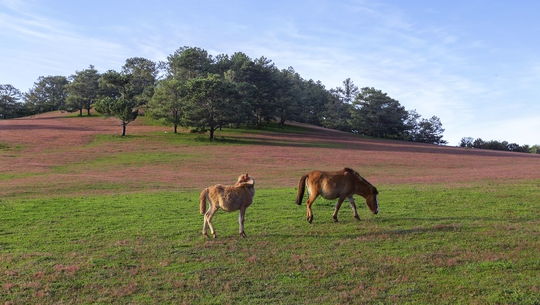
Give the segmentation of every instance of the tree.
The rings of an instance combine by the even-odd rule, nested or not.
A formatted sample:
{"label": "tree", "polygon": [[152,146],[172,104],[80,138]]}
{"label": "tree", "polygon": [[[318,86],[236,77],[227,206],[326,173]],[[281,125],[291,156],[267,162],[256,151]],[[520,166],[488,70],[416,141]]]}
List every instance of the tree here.
{"label": "tree", "polygon": [[485,141],[480,138],[478,138],[473,141],[473,147],[476,148],[483,148],[485,143]]}
{"label": "tree", "polygon": [[82,116],[83,109],[87,109],[87,115],[90,115],[90,111],[93,103],[98,99],[99,82],[100,74],[91,64],[89,68],[81,71],[75,71],[77,72],[69,77],[71,81],[66,87],[67,92],[68,94],[66,104],[66,110],[71,111],[79,110],[79,116]]}
{"label": "tree", "polygon": [[529,152],[535,154],[540,154],[540,145],[532,145],[534,146],[530,147]]}
{"label": "tree", "polygon": [[184,87],[182,82],[176,79],[166,79],[159,82],[152,98],[148,105],[150,116],[154,119],[162,121],[165,125],[174,125],[174,133],[177,133],[177,127],[183,125],[183,113],[182,108],[184,105],[186,96]]}
{"label": "tree", "polygon": [[185,116],[189,125],[197,127],[203,130],[208,128],[210,133],[210,140],[214,140],[214,134],[215,130],[229,123],[234,122],[239,111],[238,94],[234,84],[215,74],[212,74],[205,78],[201,77],[189,80],[186,84],[186,88],[189,98],[184,108]]}
{"label": "tree", "polygon": [[319,126],[323,126],[325,109],[325,105],[332,99],[331,95],[320,81],[316,82],[310,79],[310,80],[301,84],[301,95],[299,99],[301,112],[299,115],[299,119],[303,122]]}
{"label": "tree", "polygon": [[167,57],[168,63],[168,68],[169,76],[184,81],[194,78],[201,77],[206,77],[211,68],[213,61],[212,56],[205,50],[200,48],[184,46],[175,51],[175,53]]}
{"label": "tree", "polygon": [[153,96],[158,73],[158,69],[156,63],[148,59],[140,57],[128,58],[125,64],[122,68],[122,73],[126,75],[132,75],[131,84],[134,96],[139,106],[143,106],[147,104]]}
{"label": "tree", "polygon": [[463,137],[460,142],[459,147],[473,148],[474,146],[474,139],[471,137]]}
{"label": "tree", "polygon": [[257,107],[260,97],[260,90],[261,86],[258,86],[259,68],[252,59],[242,52],[236,52],[230,57],[222,55],[217,57],[214,63],[213,71],[225,75],[225,78],[234,83],[239,95],[240,112],[238,114],[236,124],[238,126],[242,123],[248,125],[252,124],[259,125],[260,121],[258,115]]}
{"label": "tree", "polygon": [[242,82],[234,81],[233,83],[235,87],[238,94],[238,98],[236,100],[238,110],[234,117],[234,121],[230,123],[234,123],[238,129],[241,123],[248,125],[253,122],[257,122],[252,106],[253,105],[257,95],[257,88],[251,84],[247,82]]}
{"label": "tree", "polygon": [[419,127],[419,132],[417,136],[416,141],[434,144],[445,144],[448,142],[442,139],[444,130],[441,123],[439,117],[434,116],[429,119],[430,120],[422,119]]}
{"label": "tree", "polygon": [[336,92],[342,102],[348,104],[352,104],[360,92],[358,88],[349,77],[343,81],[343,87],[339,87],[335,89]]}
{"label": "tree", "polygon": [[491,140],[483,143],[482,148],[491,150],[495,150],[508,151],[509,149],[508,145],[510,144],[506,141],[500,142],[496,140]]}
{"label": "tree", "polygon": [[253,60],[245,54],[241,52],[236,52],[229,58],[221,56],[216,60],[217,67],[222,71],[226,71],[231,70],[235,72],[235,82],[246,82],[253,83],[253,79],[255,68],[255,64]]}
{"label": "tree", "polygon": [[11,116],[15,117],[22,107],[22,103],[20,101],[22,96],[21,92],[10,84],[6,84],[4,85],[0,85],[0,115],[4,120]]}
{"label": "tree", "polygon": [[69,82],[65,76],[48,76],[46,77],[40,76],[32,89],[30,89],[28,93],[23,96],[25,100],[28,108],[32,109],[36,112],[51,111],[62,109],[65,109],[67,93],[66,87]]}
{"label": "tree", "polygon": [[130,74],[123,74],[110,69],[100,77],[100,86],[111,88],[115,94],[111,96],[107,96],[98,101],[95,105],[96,111],[103,114],[107,117],[114,117],[121,120],[122,132],[121,136],[125,136],[126,132],[126,126],[137,118],[138,114],[138,104],[135,98],[132,81],[134,77]]}
{"label": "tree", "polygon": [[333,90],[329,96],[325,105],[325,109],[322,114],[322,119],[321,123],[324,127],[338,130],[350,132],[352,129],[349,123],[351,116],[351,105],[342,102],[337,91]]}
{"label": "tree", "polygon": [[379,137],[400,137],[407,128],[404,121],[408,118],[408,114],[404,107],[400,105],[399,101],[390,98],[387,94],[373,88],[365,87],[360,92],[353,103],[351,118],[353,128],[361,133]]}
{"label": "tree", "polygon": [[344,131],[351,131],[353,128],[350,123],[351,115],[351,105],[359,93],[358,87],[353,84],[352,79],[348,78],[343,81],[343,87],[339,87],[330,90],[332,98],[328,99],[325,105],[324,117],[322,125],[328,128]]}
{"label": "tree", "polygon": [[260,57],[254,61],[253,65],[250,65],[248,82],[256,88],[257,92],[253,101],[252,108],[257,121],[257,125],[260,129],[263,120],[270,121],[275,115],[277,107],[276,103],[277,101],[277,90],[278,86],[277,75],[276,75],[278,71],[273,62],[265,57]]}
{"label": "tree", "polygon": [[276,74],[278,84],[276,94],[276,114],[279,120],[279,125],[283,126],[286,120],[294,118],[298,116],[298,101],[300,97],[300,84],[302,80],[298,73],[297,74],[291,66],[287,69],[281,71]]}
{"label": "tree", "polygon": [[229,71],[232,71],[236,73],[236,72],[232,67],[233,62],[231,61],[230,57],[226,54],[220,54],[216,56],[215,57],[211,65],[210,72],[215,74],[222,75],[223,75]]}
{"label": "tree", "polygon": [[414,109],[415,110],[408,111],[407,113],[407,117],[404,122],[405,128],[403,138],[403,140],[410,141],[414,141],[419,132],[421,115]]}

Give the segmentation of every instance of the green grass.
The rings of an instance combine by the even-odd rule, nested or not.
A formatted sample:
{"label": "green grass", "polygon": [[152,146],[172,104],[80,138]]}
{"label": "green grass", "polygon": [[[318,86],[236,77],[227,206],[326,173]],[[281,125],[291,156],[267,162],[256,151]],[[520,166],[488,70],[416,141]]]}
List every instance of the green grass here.
{"label": "green grass", "polygon": [[0,155],[3,155],[9,157],[14,157],[17,155],[11,155],[6,153],[20,152],[24,147],[23,146],[19,144],[15,144],[3,142],[0,142]]}
{"label": "green grass", "polygon": [[[277,146],[312,147],[342,148],[347,146],[340,144],[320,143],[304,142],[300,143],[296,140],[270,140],[256,136],[257,134],[288,133],[307,133],[307,128],[286,125],[284,129],[271,125],[266,126],[262,129],[246,128],[224,128],[215,132],[213,141],[209,139],[208,132],[204,133],[187,133],[184,131],[179,131],[176,135],[171,131],[152,134],[152,141],[165,143],[169,145],[182,146],[182,145],[197,146],[206,146],[211,145],[215,146],[224,145],[254,145]],[[125,137],[115,134],[110,134],[106,135],[102,134],[96,136],[94,140],[85,147],[93,147],[109,143],[123,143],[131,141],[136,141],[143,142],[148,141],[148,135],[134,135],[130,134],[128,129],[128,133]]]}
{"label": "green grass", "polygon": [[300,206],[294,204],[295,189],[257,189],[253,206],[248,209],[245,226],[248,237],[243,239],[238,236],[237,213],[218,212],[213,221],[218,239],[206,239],[201,235],[202,217],[198,212],[198,192],[169,192],[68,198],[63,196],[45,196],[40,199],[17,198],[0,200],[0,299],[9,304],[133,303],[214,304],[331,304],[354,303],[381,304],[540,304],[540,208],[540,181],[520,181],[509,184],[481,182],[467,186],[419,185],[379,186],[381,211],[379,215],[370,215],[361,198],[357,199],[361,221],[354,221],[349,206],[343,205],[339,223],[334,223],[331,216],[335,202],[318,199],[313,206],[315,221],[310,225],[305,219],[305,202]]}

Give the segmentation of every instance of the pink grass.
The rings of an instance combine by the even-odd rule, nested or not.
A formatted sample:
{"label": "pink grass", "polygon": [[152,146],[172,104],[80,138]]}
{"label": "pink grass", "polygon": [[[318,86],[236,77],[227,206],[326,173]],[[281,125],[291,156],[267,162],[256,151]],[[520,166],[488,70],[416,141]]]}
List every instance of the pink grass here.
{"label": "pink grass", "polygon": [[[378,140],[306,125],[311,133],[272,133],[236,135],[226,135],[238,139],[255,140],[258,144],[240,146],[230,145],[174,146],[153,139],[157,133],[171,132],[171,128],[158,126],[145,126],[137,120],[128,125],[127,134],[141,137],[127,141],[106,142],[98,145],[88,145],[100,134],[119,134],[120,129],[118,120],[98,117],[86,118],[70,117],[66,114],[56,112],[27,118],[12,120],[0,120],[0,141],[9,148],[0,150],[0,167],[3,175],[13,175],[14,179],[4,179],[0,188],[0,195],[6,196],[30,192],[39,193],[62,192],[80,195],[100,192],[95,184],[119,184],[118,192],[161,190],[195,190],[214,183],[232,183],[240,173],[248,172],[255,178],[258,188],[296,187],[300,175],[314,169],[333,170],[349,167],[356,169],[373,185],[451,183],[465,184],[480,180],[498,181],[540,178],[540,155],[438,146],[398,141]],[[130,152],[159,153],[175,152],[197,157],[186,160],[178,160],[162,164],[138,164],[122,167],[59,171],[54,170],[58,167],[68,168],[72,164],[81,164],[101,157]]]}

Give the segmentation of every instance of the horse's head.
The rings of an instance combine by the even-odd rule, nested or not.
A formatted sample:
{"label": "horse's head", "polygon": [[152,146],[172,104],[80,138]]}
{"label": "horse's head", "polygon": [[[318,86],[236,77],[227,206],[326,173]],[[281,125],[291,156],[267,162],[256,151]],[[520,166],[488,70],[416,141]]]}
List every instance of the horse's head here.
{"label": "horse's head", "polygon": [[254,181],[252,177],[250,177],[248,173],[247,173],[239,176],[237,181],[236,183],[237,185],[246,183],[249,184],[254,184]]}
{"label": "horse's head", "polygon": [[237,183],[239,183],[248,182],[249,180],[249,174],[247,173],[245,174],[243,174],[238,177]]}
{"label": "horse's head", "polygon": [[352,173],[357,180],[356,183],[356,193],[364,197],[367,205],[373,214],[378,214],[379,210],[378,199],[377,200],[378,190],[374,186],[362,177],[361,177],[359,173],[349,168],[345,168],[344,170]]}
{"label": "horse's head", "polygon": [[371,192],[371,193],[366,196],[365,195],[366,204],[373,214],[378,214],[379,210],[378,200],[377,198],[378,192],[376,188],[374,186]]}

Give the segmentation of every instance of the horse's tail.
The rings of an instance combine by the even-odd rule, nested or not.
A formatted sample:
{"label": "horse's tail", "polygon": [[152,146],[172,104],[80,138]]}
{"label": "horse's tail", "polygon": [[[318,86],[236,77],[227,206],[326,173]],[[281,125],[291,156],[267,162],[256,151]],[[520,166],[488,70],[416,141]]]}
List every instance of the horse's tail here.
{"label": "horse's tail", "polygon": [[206,205],[208,190],[208,188],[204,188],[200,195],[200,213],[203,214],[206,212]]}
{"label": "horse's tail", "polygon": [[308,174],[306,174],[301,177],[299,182],[297,196],[296,200],[296,204],[301,205],[302,200],[305,192],[305,182],[308,176]]}

